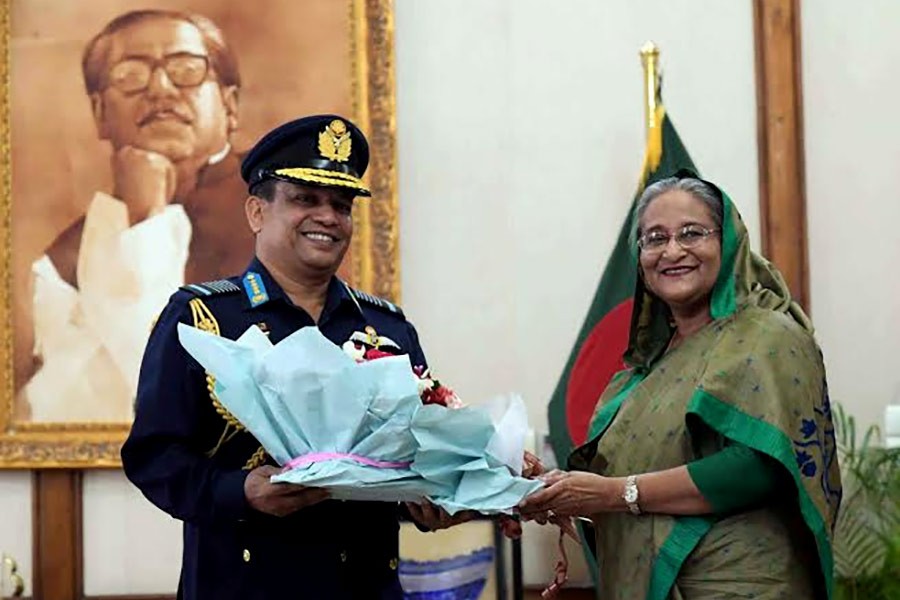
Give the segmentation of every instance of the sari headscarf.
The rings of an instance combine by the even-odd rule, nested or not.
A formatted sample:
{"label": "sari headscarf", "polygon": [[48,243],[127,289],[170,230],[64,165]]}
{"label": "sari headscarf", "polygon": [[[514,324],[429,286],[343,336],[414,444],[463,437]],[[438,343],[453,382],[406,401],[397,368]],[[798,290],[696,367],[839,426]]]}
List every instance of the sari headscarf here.
{"label": "sari headscarf", "polygon": [[[842,494],[831,411],[821,353],[813,337],[811,323],[798,304],[792,301],[787,285],[776,268],[749,248],[748,233],[729,196],[707,181],[722,201],[721,266],[709,303],[713,322],[696,335],[697,340],[669,352],[675,364],[685,365],[679,373],[664,356],[673,332],[669,308],[649,291],[638,277],[629,343],[624,359],[629,368],[615,376],[599,401],[591,426],[587,444],[575,450],[570,458],[571,468],[604,471],[597,464],[598,448],[612,456],[617,448],[636,449],[632,427],[609,427],[629,396],[647,397],[637,392],[645,380],[656,396],[665,396],[667,389],[684,388],[684,367],[691,370],[689,387],[681,399],[652,411],[683,410],[682,416],[670,415],[681,424],[695,447],[711,434],[744,445],[772,458],[795,489],[778,491],[779,496],[795,497],[796,507],[815,543],[823,580],[821,585],[832,598],[832,531]],[[665,598],[687,557],[717,520],[711,517],[676,517],[664,541],[652,550],[648,598]],[[621,461],[628,468],[660,469],[659,453],[644,464],[632,458]],[[663,443],[662,435],[636,444]],[[677,176],[698,178],[694,173],[681,172]],[[685,463],[700,456],[683,456]]]}

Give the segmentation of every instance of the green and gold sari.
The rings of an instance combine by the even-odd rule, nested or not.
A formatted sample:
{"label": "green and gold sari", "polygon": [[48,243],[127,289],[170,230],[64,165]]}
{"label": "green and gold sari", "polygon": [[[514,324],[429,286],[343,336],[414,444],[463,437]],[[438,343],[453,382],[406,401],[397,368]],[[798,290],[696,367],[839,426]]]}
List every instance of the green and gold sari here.
{"label": "green and gold sari", "polygon": [[723,195],[722,266],[711,297],[712,322],[671,351],[665,352],[673,332],[668,308],[638,281],[626,363],[630,368],[616,375],[598,402],[587,444],[573,451],[569,467],[609,476],[624,476],[674,468],[711,454],[732,443],[741,444],[769,457],[780,473],[777,493],[764,505],[733,514],[688,517],[654,514],[607,513],[594,515],[601,599],[691,600],[733,598],[807,598],[832,596],[832,561],[831,534],[842,493],[830,407],[821,352],[813,338],[810,322],[790,296],[782,277],[767,261],[750,251],[745,225],[727,195]]}

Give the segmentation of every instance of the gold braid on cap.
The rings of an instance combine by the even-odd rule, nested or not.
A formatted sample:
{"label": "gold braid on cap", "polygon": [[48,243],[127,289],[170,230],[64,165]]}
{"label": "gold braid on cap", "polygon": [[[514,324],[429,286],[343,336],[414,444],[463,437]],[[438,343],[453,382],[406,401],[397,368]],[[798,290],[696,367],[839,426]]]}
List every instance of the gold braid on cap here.
{"label": "gold braid on cap", "polygon": [[323,169],[300,167],[284,168],[275,170],[274,173],[277,176],[285,177],[303,182],[339,187],[343,187],[367,193],[370,192],[361,179],[352,175],[340,172]]}
{"label": "gold braid on cap", "polygon": [[[205,454],[209,457],[213,457],[225,443],[232,439],[236,434],[245,429],[243,425],[221,404],[215,392],[215,378],[207,372],[206,378],[207,388],[215,410],[225,420],[225,427],[216,445]],[[194,297],[189,303],[195,327],[217,336],[221,335],[219,325],[213,314],[201,299]]]}

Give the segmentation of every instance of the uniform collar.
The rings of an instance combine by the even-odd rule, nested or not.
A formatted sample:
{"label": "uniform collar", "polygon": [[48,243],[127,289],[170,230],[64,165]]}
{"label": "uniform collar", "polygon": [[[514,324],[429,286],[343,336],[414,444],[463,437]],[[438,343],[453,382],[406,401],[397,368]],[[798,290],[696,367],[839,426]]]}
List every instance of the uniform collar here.
{"label": "uniform collar", "polygon": [[[291,300],[258,257],[254,257],[242,276],[239,284],[242,288],[245,306],[250,309],[265,305],[274,301],[281,300],[289,305],[295,306]],[[352,294],[350,287],[342,280],[334,275],[330,280],[325,303],[322,313],[323,318],[332,312],[339,306],[345,304],[351,305],[355,311],[364,316],[362,309],[357,300]]]}

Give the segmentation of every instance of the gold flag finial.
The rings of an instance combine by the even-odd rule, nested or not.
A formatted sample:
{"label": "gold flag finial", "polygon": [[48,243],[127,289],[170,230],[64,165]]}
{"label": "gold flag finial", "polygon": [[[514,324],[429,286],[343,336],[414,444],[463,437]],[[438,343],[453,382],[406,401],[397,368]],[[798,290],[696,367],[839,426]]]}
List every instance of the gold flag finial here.
{"label": "gold flag finial", "polygon": [[647,41],[641,48],[640,53],[644,74],[645,120],[647,136],[659,124],[656,123],[657,115],[657,94],[659,86],[659,57],[660,51],[658,46],[653,41]]}

